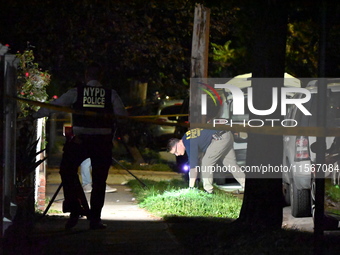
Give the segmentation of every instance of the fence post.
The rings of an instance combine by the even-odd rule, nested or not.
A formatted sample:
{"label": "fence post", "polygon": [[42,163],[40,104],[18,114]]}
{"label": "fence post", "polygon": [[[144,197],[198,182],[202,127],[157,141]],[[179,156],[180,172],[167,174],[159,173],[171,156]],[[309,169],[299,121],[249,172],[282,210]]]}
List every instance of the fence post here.
{"label": "fence post", "polygon": [[15,190],[16,148],[16,111],[17,107],[16,102],[7,98],[6,95],[12,96],[16,96],[16,70],[18,61],[15,55],[11,54],[6,54],[1,56],[1,75],[0,73],[1,81],[0,85],[1,87],[1,96],[0,94],[1,104],[1,145],[1,179],[1,215],[1,234],[3,234],[7,227],[12,224],[12,220],[15,215],[15,204],[13,203],[15,195]]}

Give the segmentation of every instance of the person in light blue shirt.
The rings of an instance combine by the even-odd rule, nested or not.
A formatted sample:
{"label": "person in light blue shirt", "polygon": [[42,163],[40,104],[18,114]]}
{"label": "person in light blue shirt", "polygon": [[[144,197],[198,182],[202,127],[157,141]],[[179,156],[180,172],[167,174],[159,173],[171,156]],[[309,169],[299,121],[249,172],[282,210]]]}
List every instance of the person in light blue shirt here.
{"label": "person in light blue shirt", "polygon": [[[92,185],[91,164],[91,160],[92,159],[88,158],[81,163],[80,168],[81,175],[82,181],[82,186],[85,193],[90,193],[92,190]],[[112,192],[116,192],[118,190],[108,185],[106,185],[106,193]]]}

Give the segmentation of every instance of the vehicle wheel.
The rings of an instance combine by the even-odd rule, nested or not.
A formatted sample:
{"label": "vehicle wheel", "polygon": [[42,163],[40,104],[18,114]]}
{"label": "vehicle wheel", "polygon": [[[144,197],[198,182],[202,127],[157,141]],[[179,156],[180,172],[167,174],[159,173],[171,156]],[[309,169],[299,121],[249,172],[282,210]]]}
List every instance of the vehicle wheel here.
{"label": "vehicle wheel", "polygon": [[340,174],[339,167],[340,169],[339,161],[336,161],[333,166],[333,170],[334,170],[332,174],[332,184],[335,186],[340,185]]}
{"label": "vehicle wheel", "polygon": [[[339,222],[337,218],[332,217],[326,213],[325,215],[324,213],[323,223],[322,228],[323,226],[323,230],[338,230],[339,228],[338,226]],[[315,205],[316,189],[316,185],[315,178],[313,175],[311,183],[311,211],[313,219],[314,223],[315,221]]]}
{"label": "vehicle wheel", "polygon": [[290,204],[290,186],[289,184],[284,182],[282,185],[283,185],[282,190],[283,188],[283,192],[284,200],[287,206],[291,205]]}
{"label": "vehicle wheel", "polygon": [[310,196],[310,190],[308,189],[300,189],[302,190],[297,189],[295,184],[292,180],[289,186],[290,186],[290,196],[291,212],[292,216],[297,217],[308,217],[311,215]]}
{"label": "vehicle wheel", "polygon": [[311,195],[311,212],[313,219],[314,222],[315,210],[315,201],[316,189],[316,185],[314,176],[313,175],[311,182],[311,193],[310,191]]}

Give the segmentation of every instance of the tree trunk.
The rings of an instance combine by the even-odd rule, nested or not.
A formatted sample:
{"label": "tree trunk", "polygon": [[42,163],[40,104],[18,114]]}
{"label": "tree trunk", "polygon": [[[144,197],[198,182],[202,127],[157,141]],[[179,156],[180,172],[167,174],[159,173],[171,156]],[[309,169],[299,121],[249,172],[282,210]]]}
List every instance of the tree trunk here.
{"label": "tree trunk", "polygon": [[[256,2],[255,6],[249,6],[253,12],[252,23],[252,42],[253,46],[252,53],[253,58],[252,69],[253,78],[273,77],[280,78],[284,78],[286,36],[287,30],[287,17],[285,1],[270,1],[262,0]],[[282,182],[281,171],[275,174],[247,173],[247,177],[243,204],[238,222],[258,228],[272,228],[277,229],[281,228],[282,222],[282,207],[283,203],[282,188]],[[283,145],[282,136],[275,136],[263,134],[249,134],[247,154],[247,166],[257,166],[260,168],[264,166],[279,167],[282,163],[282,147]],[[270,108],[272,104],[272,87],[279,87],[278,91],[283,84],[283,79],[275,79],[268,82],[263,79],[252,79],[253,95],[253,104],[255,109],[261,110],[265,110]],[[269,116],[258,116],[250,113],[250,119],[260,119],[267,123],[264,119],[282,119],[280,112],[280,99],[278,99],[278,107],[276,111]]]}
{"label": "tree trunk", "polygon": [[146,103],[147,95],[147,91],[148,83],[142,82],[137,80],[133,80],[131,83],[130,88],[130,96],[134,103],[137,104],[144,104]]}

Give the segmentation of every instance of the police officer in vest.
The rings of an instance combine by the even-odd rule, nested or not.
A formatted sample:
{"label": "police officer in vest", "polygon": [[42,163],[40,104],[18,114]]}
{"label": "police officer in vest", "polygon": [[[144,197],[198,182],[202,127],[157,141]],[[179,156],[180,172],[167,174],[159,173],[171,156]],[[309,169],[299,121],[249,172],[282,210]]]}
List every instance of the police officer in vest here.
{"label": "police officer in vest", "polygon": [[[86,215],[90,222],[90,229],[103,229],[107,226],[101,222],[101,211],[104,204],[105,197],[106,181],[112,161],[112,142],[115,125],[115,118],[113,117],[118,115],[123,116],[127,115],[124,105],[115,90],[108,89],[104,88],[100,82],[102,73],[102,69],[100,65],[96,63],[92,63],[87,67],[85,75],[86,85],[73,88],[68,91],[56,100],[51,103],[55,105],[66,106],[74,108],[78,114],[72,114],[73,128],[73,138],[67,140],[64,146],[62,159],[60,167],[60,171],[63,187],[65,200],[63,206],[63,212],[70,212],[70,217],[65,226],[66,229],[73,228],[77,223],[80,216]],[[92,163],[92,176],[93,182],[89,209],[78,175],[78,167],[86,158],[90,158]],[[38,118],[47,116],[55,111],[46,108],[42,108],[33,114],[33,118]],[[94,114],[82,114],[86,111],[96,112]]]}

